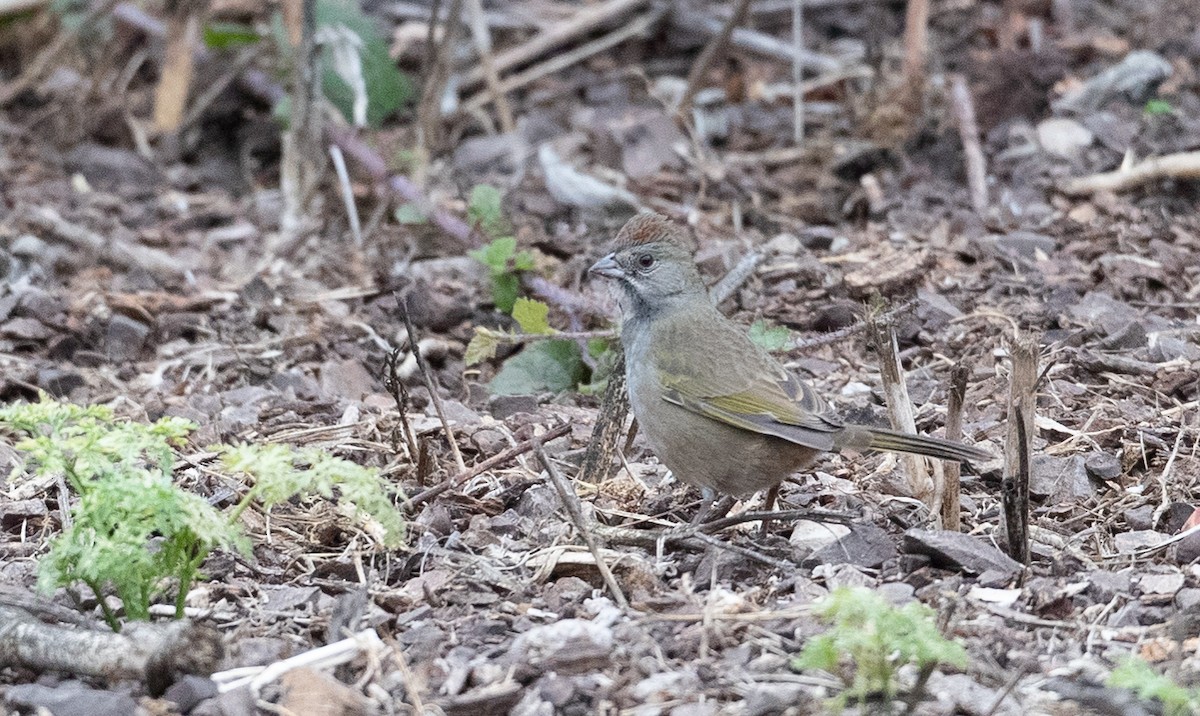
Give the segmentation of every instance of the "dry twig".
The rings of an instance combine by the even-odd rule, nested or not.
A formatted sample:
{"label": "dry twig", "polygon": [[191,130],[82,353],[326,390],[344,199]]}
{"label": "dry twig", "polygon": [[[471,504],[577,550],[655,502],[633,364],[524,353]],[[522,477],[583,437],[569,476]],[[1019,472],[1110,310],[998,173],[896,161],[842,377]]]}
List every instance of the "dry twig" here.
{"label": "dry twig", "polygon": [[[495,72],[500,75],[515,67],[522,65],[597,29],[608,25],[647,4],[649,0],[610,0],[582,9],[566,21],[553,24],[550,28],[527,41],[495,56],[494,61]],[[483,83],[486,79],[483,67],[477,67],[464,77],[463,88],[468,89]]]}
{"label": "dry twig", "polygon": [[516,128],[513,113],[505,92],[501,89],[499,75],[495,67],[491,38],[481,0],[467,0],[469,22],[473,40],[480,58],[480,64],[485,76],[487,88],[499,116],[501,131],[509,134]]}
{"label": "dry twig", "polygon": [[988,195],[986,183],[986,161],[979,140],[979,130],[971,94],[965,78],[961,75],[954,75],[951,81],[951,103],[956,117],[965,160],[969,191],[973,209],[979,214],[985,213],[988,207]]}
{"label": "dry twig", "polygon": [[711,38],[690,68],[685,89],[679,101],[677,111],[683,117],[687,117],[691,109],[692,100],[698,91],[709,70],[725,51],[735,28],[744,22],[750,0],[738,0],[734,10],[718,32]]}
{"label": "dry twig", "polygon": [[444,407],[439,393],[436,379],[418,348],[418,339],[405,300],[399,299],[399,305],[412,351],[429,393],[437,415],[444,431],[457,467],[460,472],[465,471],[466,468],[453,431],[445,414]]}
{"label": "dry twig", "polygon": [[[959,363],[953,367],[951,373],[944,438],[952,442],[960,442],[962,435],[962,418],[968,379],[970,371],[966,365]],[[942,511],[943,529],[957,531],[961,530],[961,510],[960,489],[961,463],[951,462],[944,466],[945,484],[942,502]]]}
{"label": "dry twig", "polygon": [[536,441],[546,442],[570,433],[571,423],[564,423],[548,430],[544,435],[526,440],[482,461],[469,469],[459,472],[439,484],[412,496],[406,503],[406,509],[411,513],[419,506],[452,488],[455,488],[486,471],[507,463],[532,449]]}
{"label": "dry twig", "polygon": [[1116,192],[1126,190],[1149,182],[1167,178],[1176,179],[1200,179],[1200,151],[1189,151],[1152,158],[1128,167],[1123,166],[1117,170],[1095,174],[1089,176],[1066,180],[1059,185],[1059,190],[1068,195],[1087,195],[1105,191]]}
{"label": "dry twig", "polygon": [[542,439],[534,442],[533,450],[546,471],[576,529],[595,559],[596,566],[609,589],[614,600],[621,609],[629,609],[628,601],[612,573],[597,544],[591,527],[585,521],[578,496],[570,486],[544,451]]}
{"label": "dry twig", "polygon": [[1038,370],[1039,343],[1034,336],[1012,341],[1010,348],[1012,368],[1010,379],[1008,430],[1005,443],[1002,501],[1008,554],[1027,567],[1030,559],[1028,518],[1029,514],[1029,482],[1032,454],[1032,443],[1035,427],[1036,389]]}
{"label": "dry twig", "polygon": [[[880,372],[890,421],[893,429],[915,435],[916,427],[912,407],[899,358],[895,334],[891,322],[873,316],[868,318],[868,329],[880,366]],[[944,477],[939,465],[933,464],[925,456],[905,454],[900,459],[908,466],[906,471],[909,489],[912,495],[923,502],[933,516],[939,516],[944,488]]]}

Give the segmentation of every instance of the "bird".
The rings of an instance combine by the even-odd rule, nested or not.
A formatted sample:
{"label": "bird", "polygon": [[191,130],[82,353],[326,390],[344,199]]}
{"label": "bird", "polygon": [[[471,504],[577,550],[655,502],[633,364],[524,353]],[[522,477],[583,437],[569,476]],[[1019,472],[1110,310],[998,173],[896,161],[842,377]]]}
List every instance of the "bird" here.
{"label": "bird", "polygon": [[590,267],[587,273],[613,282],[621,313],[620,340],[625,356],[627,387],[631,409],[652,451],[677,479],[698,487],[709,502],[719,495],[743,498],[762,490],[774,490],[785,479],[814,462],[823,453],[848,449],[911,453],[964,463],[989,457],[983,450],[956,442],[843,421],[819,394],[751,340],[747,328],[724,316],[713,303],[692,256],[689,237],[683,226],[660,214],[645,212],[632,217],[619,231],[609,252]]}

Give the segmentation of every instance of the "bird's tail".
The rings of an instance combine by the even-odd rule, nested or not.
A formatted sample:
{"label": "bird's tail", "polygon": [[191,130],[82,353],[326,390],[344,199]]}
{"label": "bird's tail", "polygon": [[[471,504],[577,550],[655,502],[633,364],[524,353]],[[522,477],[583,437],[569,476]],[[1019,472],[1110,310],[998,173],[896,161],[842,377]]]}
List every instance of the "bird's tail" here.
{"label": "bird's tail", "polygon": [[867,446],[871,449],[922,455],[961,462],[972,462],[984,460],[990,457],[987,453],[977,448],[939,438],[909,434],[881,428],[869,427],[870,440]]}

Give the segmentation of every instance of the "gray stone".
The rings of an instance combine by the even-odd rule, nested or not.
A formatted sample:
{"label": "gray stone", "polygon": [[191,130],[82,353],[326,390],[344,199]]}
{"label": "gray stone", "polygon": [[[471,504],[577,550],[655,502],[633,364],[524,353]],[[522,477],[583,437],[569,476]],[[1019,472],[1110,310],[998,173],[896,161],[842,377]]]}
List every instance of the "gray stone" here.
{"label": "gray stone", "polygon": [[1155,362],[1166,362],[1179,359],[1190,361],[1200,360],[1200,346],[1173,336],[1159,334],[1155,334],[1150,342],[1150,359]]}
{"label": "gray stone", "polygon": [[943,530],[926,530],[913,528],[904,533],[902,548],[905,552],[928,555],[935,566],[980,575],[990,569],[1012,576],[1021,571],[1022,565],[988,542],[959,532]]}
{"label": "gray stone", "polygon": [[1047,496],[1050,503],[1055,504],[1094,496],[1095,490],[1088,476],[1084,458],[1079,455],[1063,458],[1042,454],[1033,456],[1031,468],[1030,485],[1030,492],[1035,495]]}
{"label": "gray stone", "polygon": [[1053,103],[1054,110],[1058,112],[1069,112],[1084,114],[1095,111],[1112,101],[1122,99],[1135,105],[1143,104],[1155,89],[1173,73],[1171,63],[1156,53],[1148,50],[1136,50],[1127,54],[1121,62],[1088,79],[1084,83]]}
{"label": "gray stone", "polygon": [[67,397],[74,390],[86,384],[84,378],[77,372],[54,368],[47,368],[37,371],[37,385],[56,397]]}
{"label": "gray stone", "polygon": [[1181,612],[1194,610],[1200,607],[1200,588],[1186,587],[1176,592],[1174,600],[1175,605]]}
{"label": "gray stone", "polygon": [[879,595],[883,597],[890,603],[895,606],[901,606],[915,599],[915,589],[912,585],[905,582],[889,582],[881,585],[876,590]]}
{"label": "gray stone", "polygon": [[1091,478],[1107,482],[1118,478],[1122,472],[1120,460],[1114,455],[1102,452],[1092,452],[1085,456],[1084,463],[1085,468]]}
{"label": "gray stone", "polygon": [[1026,231],[1015,231],[999,236],[993,238],[995,245],[1005,252],[1032,259],[1036,256],[1037,251],[1049,254],[1054,252],[1058,245],[1055,239],[1047,235]]}
{"label": "gray stone", "polygon": [[114,313],[110,318],[106,330],[105,346],[108,359],[114,363],[118,363],[136,360],[140,355],[150,332],[150,327],[140,321],[119,313]]}
{"label": "gray stone", "polygon": [[613,634],[610,628],[584,619],[564,619],[551,624],[535,627],[517,637],[508,651],[508,660],[514,664],[527,665],[538,671],[556,671],[560,673],[584,673],[604,668],[609,663],[614,643]]}
{"label": "gray stone", "polygon": [[540,407],[537,397],[532,395],[493,395],[488,400],[488,410],[496,420],[503,420],[517,413],[536,413]]}
{"label": "gray stone", "polygon": [[183,676],[169,687],[163,695],[163,699],[175,703],[180,713],[189,713],[201,702],[207,699],[216,697],[219,693],[217,684],[208,678],[189,674]]}
{"label": "gray stone", "polygon": [[1150,530],[1152,526],[1154,506],[1150,505],[1140,505],[1125,511],[1124,516],[1127,525],[1131,531],[1139,531]]}
{"label": "gray stone", "polygon": [[1184,575],[1178,571],[1169,572],[1152,572],[1141,574],[1136,582],[1143,595],[1174,595],[1184,586]]}
{"label": "gray stone", "polygon": [[743,716],[781,716],[790,710],[808,714],[813,698],[805,685],[783,682],[760,682],[749,687],[741,704]]}
{"label": "gray stone", "polygon": [[1200,533],[1193,532],[1184,536],[1174,545],[1174,549],[1171,553],[1176,563],[1181,565],[1190,564],[1200,559]]}
{"label": "gray stone", "polygon": [[894,542],[887,532],[872,524],[856,524],[851,526],[849,534],[820,549],[804,562],[804,564],[851,564],[872,569],[897,556],[897,551]]}
{"label": "gray stone", "polygon": [[1164,534],[1151,530],[1133,530],[1127,532],[1119,533],[1114,536],[1114,544],[1119,554],[1130,554],[1141,549],[1159,545],[1168,537]]}
{"label": "gray stone", "polygon": [[1128,571],[1120,572],[1112,572],[1104,570],[1096,570],[1087,575],[1088,585],[1085,592],[1097,603],[1107,603],[1117,596],[1130,593],[1132,585],[1132,580]]}
{"label": "gray stone", "polygon": [[56,716],[127,716],[137,711],[137,703],[129,694],[93,689],[77,681],[66,681],[53,687],[40,684],[20,684],[8,687],[4,694],[4,703],[13,708],[24,710],[44,710]]}

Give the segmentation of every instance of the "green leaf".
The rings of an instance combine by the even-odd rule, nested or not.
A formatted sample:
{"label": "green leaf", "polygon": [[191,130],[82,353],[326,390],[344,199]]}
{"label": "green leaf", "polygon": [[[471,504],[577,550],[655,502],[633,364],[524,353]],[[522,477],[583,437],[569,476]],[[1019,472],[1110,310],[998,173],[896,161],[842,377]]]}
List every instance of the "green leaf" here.
{"label": "green leaf", "polygon": [[519,279],[515,274],[507,273],[503,274],[493,275],[492,281],[493,285],[493,303],[498,310],[510,314],[518,297],[520,288]]}
{"label": "green leaf", "polygon": [[203,32],[203,41],[207,47],[218,50],[254,44],[260,41],[261,37],[254,27],[243,23],[225,22],[211,22],[205,25]]}
{"label": "green leaf", "polygon": [[1144,107],[1144,112],[1148,115],[1155,116],[1164,115],[1168,115],[1173,112],[1173,108],[1169,101],[1162,99],[1152,99],[1147,101]]}
{"label": "green leaf", "polygon": [[398,206],[394,212],[394,218],[398,223],[406,225],[423,225],[428,223],[428,218],[415,204],[409,203],[405,203]]}
{"label": "green leaf", "polygon": [[[358,3],[341,0],[316,0],[316,21],[318,29],[343,27],[356,36],[361,44],[358,51],[368,102],[366,114],[369,126],[375,127],[412,98],[412,84],[396,67],[389,54],[388,42],[371,19],[363,13]],[[338,109],[347,120],[353,120],[354,91],[336,71],[329,48],[322,48],[322,88],[326,98]],[[280,15],[276,12],[272,22],[273,33],[280,47],[292,49]]]}
{"label": "green leaf", "polygon": [[468,255],[488,267],[493,274],[503,273],[507,270],[509,259],[513,256],[516,249],[516,237],[503,237],[495,239],[483,247],[469,251]]}
{"label": "green leaf", "polygon": [[1115,688],[1131,689],[1140,698],[1146,700],[1156,700],[1162,703],[1165,716],[1186,716],[1200,711],[1200,690],[1185,688],[1166,676],[1158,673],[1152,666],[1140,658],[1129,656],[1109,675],[1108,685]]}
{"label": "green leaf", "polygon": [[575,388],[584,375],[584,367],[578,346],[573,341],[559,340],[547,340],[527,345],[522,351],[508,359],[489,385],[491,392],[498,395],[527,395],[548,392],[561,392]]}
{"label": "green leaf", "polygon": [[500,341],[500,334],[483,327],[476,327],[475,332],[465,349],[464,358],[465,365],[469,367],[494,358]]}
{"label": "green leaf", "polygon": [[485,183],[473,187],[468,203],[468,216],[472,223],[478,224],[487,235],[495,237],[500,236],[508,232],[508,226],[502,211],[502,195],[498,189]]}
{"label": "green leaf", "polygon": [[784,326],[773,326],[764,320],[756,320],[750,327],[749,334],[751,341],[768,352],[774,352],[783,350],[789,345],[791,338],[790,331]]}
{"label": "green leaf", "polygon": [[548,322],[548,316],[549,308],[546,304],[536,300],[524,298],[516,298],[512,310],[511,315],[518,323],[523,331],[530,334],[548,334],[554,332]]}

